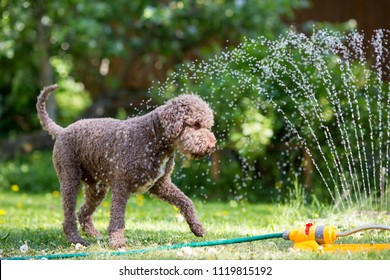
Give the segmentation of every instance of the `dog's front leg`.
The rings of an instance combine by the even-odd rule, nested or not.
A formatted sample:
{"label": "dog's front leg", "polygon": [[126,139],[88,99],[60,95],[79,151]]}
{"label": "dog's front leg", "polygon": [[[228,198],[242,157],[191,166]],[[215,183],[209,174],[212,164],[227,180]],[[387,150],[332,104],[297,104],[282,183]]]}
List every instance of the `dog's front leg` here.
{"label": "dog's front leg", "polygon": [[180,211],[186,220],[192,232],[197,236],[202,236],[206,233],[201,223],[197,217],[195,208],[193,202],[181,191],[171,182],[170,178],[165,177],[160,179],[149,191],[152,195],[154,195],[167,202],[177,207]]}
{"label": "dog's front leg", "polygon": [[126,204],[130,195],[130,193],[126,187],[112,186],[112,195],[110,211],[110,221],[108,230],[109,236],[109,246],[112,248],[117,248],[124,247],[126,243],[124,236],[125,228],[125,218]]}

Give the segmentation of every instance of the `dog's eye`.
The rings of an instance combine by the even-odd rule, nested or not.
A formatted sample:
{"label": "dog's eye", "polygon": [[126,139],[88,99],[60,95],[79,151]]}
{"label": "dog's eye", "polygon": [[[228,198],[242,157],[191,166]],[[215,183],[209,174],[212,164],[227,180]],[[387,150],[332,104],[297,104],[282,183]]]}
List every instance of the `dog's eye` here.
{"label": "dog's eye", "polygon": [[200,123],[198,122],[196,122],[191,126],[195,129],[200,129],[201,127]]}

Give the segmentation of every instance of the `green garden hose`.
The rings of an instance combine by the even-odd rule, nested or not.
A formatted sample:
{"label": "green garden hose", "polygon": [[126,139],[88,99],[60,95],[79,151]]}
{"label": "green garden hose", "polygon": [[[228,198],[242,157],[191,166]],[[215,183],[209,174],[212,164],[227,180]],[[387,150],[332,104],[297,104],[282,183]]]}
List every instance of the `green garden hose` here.
{"label": "green garden hose", "polygon": [[2,259],[5,260],[21,260],[44,259],[57,259],[80,258],[95,256],[119,256],[140,254],[155,251],[169,250],[178,249],[185,247],[205,247],[210,246],[225,245],[255,241],[269,239],[278,238],[282,238],[283,233],[274,233],[270,234],[266,234],[262,235],[230,239],[213,240],[209,241],[185,243],[162,246],[152,248],[129,250],[131,251],[117,252],[85,252],[66,254],[37,255],[31,256],[21,256]]}

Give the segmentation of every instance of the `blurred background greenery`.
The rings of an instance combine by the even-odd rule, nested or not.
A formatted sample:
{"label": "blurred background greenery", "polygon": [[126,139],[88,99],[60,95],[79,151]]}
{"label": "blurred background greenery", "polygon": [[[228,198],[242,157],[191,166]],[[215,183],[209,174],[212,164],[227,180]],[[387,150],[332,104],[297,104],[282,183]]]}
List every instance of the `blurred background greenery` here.
{"label": "blurred background greenery", "polygon": [[[232,49],[243,41],[245,37],[254,38],[262,36],[272,40],[291,28],[310,34],[314,25],[342,31],[366,28],[367,34],[377,27],[387,28],[388,21],[381,21],[378,26],[362,26],[354,14],[350,15],[345,11],[355,10],[357,15],[364,9],[365,13],[379,14],[387,1],[345,1],[326,1],[329,5],[325,10],[320,1],[296,0],[182,0],[137,1],[119,0],[114,1],[60,0],[45,1],[0,0],[0,190],[11,191],[16,184],[19,190],[25,192],[42,192],[58,190],[58,182],[51,161],[52,140],[41,129],[35,110],[36,97],[43,86],[58,82],[60,89],[48,103],[49,114],[61,125],[65,126],[80,118],[101,117],[124,118],[144,113],[171,96],[155,96],[149,87],[165,82],[166,78],[188,61],[197,62],[219,55],[223,50]],[[251,105],[250,99],[243,96],[239,98],[239,109],[232,113],[229,128],[222,125],[226,120],[218,119],[217,135],[224,138],[224,145],[211,157],[198,162],[191,162],[180,158],[180,168],[175,175],[176,182],[189,194],[205,199],[240,199],[273,201],[283,199],[280,195],[281,188],[288,195],[297,182],[285,182],[285,162],[296,162],[296,166],[301,166],[297,174],[308,192],[313,192],[313,166],[309,167],[303,151],[298,150],[287,158],[283,154],[284,147],[281,137],[286,128],[281,118],[270,112],[266,115]],[[214,109],[216,113],[227,110],[232,97],[228,94]],[[333,10],[340,11],[341,18],[330,18],[333,23],[328,22],[322,15],[334,16]],[[326,188],[316,189],[316,196],[328,199]],[[228,80],[224,87],[232,87],[240,81]],[[208,89],[194,88],[194,92],[204,93]],[[316,15],[317,19],[309,16]]]}

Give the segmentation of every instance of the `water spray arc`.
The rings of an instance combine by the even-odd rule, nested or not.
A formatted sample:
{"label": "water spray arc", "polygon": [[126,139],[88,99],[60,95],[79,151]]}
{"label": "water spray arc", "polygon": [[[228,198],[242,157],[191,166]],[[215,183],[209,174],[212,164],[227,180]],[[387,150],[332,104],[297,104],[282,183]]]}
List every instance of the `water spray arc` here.
{"label": "water spray arc", "polygon": [[143,254],[150,252],[172,250],[188,247],[206,247],[244,243],[279,238],[294,242],[293,249],[303,251],[316,251],[321,253],[326,252],[355,252],[373,250],[379,251],[384,250],[390,250],[390,243],[382,244],[333,244],[338,238],[347,236],[365,230],[386,230],[390,231],[390,226],[376,225],[368,225],[356,228],[343,232],[337,232],[333,226],[315,226],[311,223],[307,223],[305,227],[289,231],[289,230],[279,233],[264,234],[262,235],[229,239],[214,240],[208,241],[176,244],[151,248],[139,249],[121,252],[87,252],[67,254],[40,255],[32,256],[22,256],[3,259],[5,260],[20,260],[47,259],[51,260],[58,259],[81,258],[94,257],[110,257]]}
{"label": "water spray arc", "polygon": [[[263,38],[247,38],[238,46],[202,63],[190,63],[171,75],[164,84],[156,89],[158,95],[192,92],[199,92],[214,108],[229,108],[229,110],[218,109],[222,122],[216,124],[217,135],[223,145],[235,147],[243,167],[241,178],[236,179],[238,198],[241,190],[240,180],[245,183],[247,178],[259,179],[262,188],[269,188],[273,183],[262,179],[258,163],[261,159],[258,147],[267,145],[262,137],[268,129],[278,136],[275,146],[280,147],[281,153],[277,191],[281,193],[292,187],[298,176],[302,182],[307,174],[320,183],[309,185],[324,194],[321,189],[326,189],[337,209],[345,210],[357,204],[364,209],[388,211],[390,194],[389,186],[390,166],[390,63],[390,30],[377,30],[374,36],[369,38],[357,31],[346,33],[317,29],[309,36],[291,31],[274,40]],[[269,120],[276,120],[281,127],[262,125],[260,120],[256,122],[250,117],[256,113]],[[239,131],[247,145],[244,150],[237,142],[235,136]],[[242,118],[238,122],[235,114],[242,111]]]}

